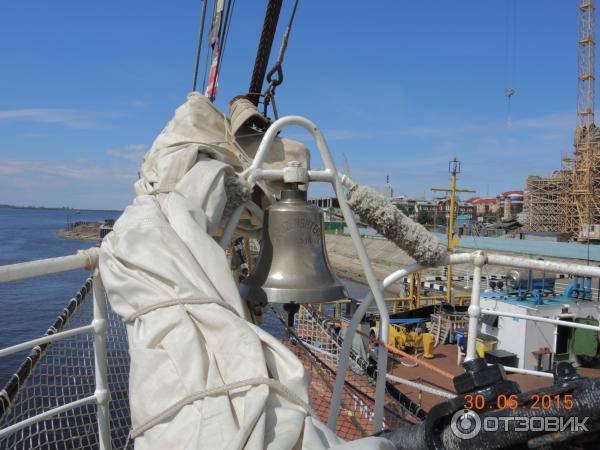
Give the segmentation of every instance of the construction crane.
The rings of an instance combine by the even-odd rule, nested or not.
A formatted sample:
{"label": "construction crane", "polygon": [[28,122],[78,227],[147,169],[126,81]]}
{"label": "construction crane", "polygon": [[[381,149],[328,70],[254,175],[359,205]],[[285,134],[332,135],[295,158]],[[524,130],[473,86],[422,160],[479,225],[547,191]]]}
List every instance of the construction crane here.
{"label": "construction crane", "polygon": [[516,0],[507,0],[506,3],[507,8],[506,27],[506,49],[505,60],[506,80],[509,87],[503,92],[507,100],[507,126],[510,130],[512,126],[512,120],[511,101],[516,92],[514,88],[515,83],[516,61],[516,46],[517,34],[516,30],[517,12],[517,4]]}
{"label": "construction crane", "polygon": [[600,145],[598,141],[600,136],[596,130],[594,119],[595,81],[595,7],[594,0],[579,0],[578,5],[578,92],[577,125],[575,136],[575,155],[573,163],[571,190],[577,221],[571,232],[573,238],[586,242],[600,239]]}
{"label": "construction crane", "polygon": [[[579,0],[578,7],[578,99],[577,122],[577,132],[580,133],[594,125],[595,78],[595,9],[594,0]],[[579,134],[579,138],[584,137]]]}
{"label": "construction crane", "polygon": [[510,88],[505,91],[505,95],[507,98],[507,124],[508,128],[512,128],[512,123],[511,104],[511,99],[514,94],[515,94],[515,90],[512,88]]}

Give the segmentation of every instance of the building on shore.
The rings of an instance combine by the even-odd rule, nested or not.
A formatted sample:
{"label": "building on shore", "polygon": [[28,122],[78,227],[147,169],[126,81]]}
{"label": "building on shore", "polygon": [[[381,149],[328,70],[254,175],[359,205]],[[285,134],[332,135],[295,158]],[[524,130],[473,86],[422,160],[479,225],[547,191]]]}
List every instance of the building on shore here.
{"label": "building on shore", "polygon": [[[402,196],[392,198],[391,201],[408,216],[416,220],[424,221],[423,217],[430,219],[432,224],[441,224],[445,223],[449,215],[450,209],[450,198],[444,197],[435,197],[429,200],[423,199],[413,199]],[[474,221],[476,217],[475,211],[475,207],[457,198],[455,208],[455,216],[461,216]],[[426,223],[430,220],[425,220]]]}
{"label": "building on shore", "polygon": [[309,203],[315,205],[323,211],[323,217],[326,230],[343,230],[345,224],[337,197],[316,197],[316,198],[307,199]]}
{"label": "building on shore", "polygon": [[524,195],[523,191],[505,191],[493,198],[488,198],[472,197],[465,201],[475,207],[477,217],[486,217],[495,216],[497,220],[502,220],[507,221],[515,218],[522,213],[524,204]]}
{"label": "building on shore", "polygon": [[508,192],[503,192],[497,197],[498,201],[501,206],[503,213],[503,219],[508,220],[514,218],[523,211],[524,203],[524,191],[506,191]]}
{"label": "building on shore", "polygon": [[496,215],[499,210],[499,204],[496,198],[485,198],[474,197],[465,201],[474,206],[476,213],[476,217],[485,217],[491,215]]}

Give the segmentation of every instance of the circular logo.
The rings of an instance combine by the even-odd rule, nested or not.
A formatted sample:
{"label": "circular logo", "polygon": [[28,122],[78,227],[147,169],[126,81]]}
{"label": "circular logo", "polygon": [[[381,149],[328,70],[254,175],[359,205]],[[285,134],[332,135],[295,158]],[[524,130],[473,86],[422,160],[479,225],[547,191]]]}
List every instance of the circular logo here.
{"label": "circular logo", "polygon": [[466,440],[471,439],[479,433],[481,429],[481,420],[477,413],[471,410],[464,409],[456,412],[451,419],[451,429],[454,435],[461,439],[465,439]]}

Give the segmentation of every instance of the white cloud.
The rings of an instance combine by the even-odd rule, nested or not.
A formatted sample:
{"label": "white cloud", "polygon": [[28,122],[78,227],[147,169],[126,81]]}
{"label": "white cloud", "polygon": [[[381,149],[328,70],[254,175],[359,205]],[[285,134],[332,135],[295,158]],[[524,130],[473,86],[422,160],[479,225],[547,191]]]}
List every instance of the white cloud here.
{"label": "white cloud", "polygon": [[[457,121],[455,117],[443,118],[443,117],[410,124],[405,120],[398,120],[398,125],[381,122],[377,129],[367,128],[330,129],[324,131],[325,137],[328,141],[345,141],[373,139],[392,137],[441,138],[441,137],[460,138],[470,135],[483,135],[489,136],[507,131],[507,124],[504,120],[485,121],[461,119]],[[575,126],[575,113],[568,111],[563,111],[537,116],[518,118],[512,121],[511,128],[515,130],[532,132],[546,130],[554,130],[563,132],[573,130]]]}
{"label": "white cloud", "polygon": [[6,176],[20,173],[20,172],[19,168],[10,166],[8,165],[4,165],[4,162],[0,162],[0,171],[0,175],[6,175]]}
{"label": "white cloud", "polygon": [[79,111],[71,109],[49,108],[30,108],[26,109],[0,110],[0,122],[13,121],[26,121],[42,123],[59,124],[75,128],[90,128],[96,125],[87,115]]}
{"label": "white cloud", "polygon": [[[520,118],[513,121],[511,129],[502,119],[490,120],[482,118],[469,121],[451,117],[440,120],[422,121],[413,125],[405,123],[392,132],[386,123],[381,124],[381,131],[364,129],[335,130],[334,137],[345,142],[331,146],[338,154],[342,149],[349,157],[351,175],[359,182],[381,188],[388,173],[397,194],[422,196],[424,189],[430,196],[429,187],[448,184],[448,161],[455,156],[463,162],[462,173],[459,180],[461,187],[476,188],[480,195],[524,187],[526,177],[531,174],[546,174],[560,168],[562,154],[570,149],[575,117],[574,112],[556,112],[549,114]],[[367,136],[380,141],[366,142],[360,139]]]}
{"label": "white cloud", "polygon": [[137,99],[133,99],[128,102],[129,105],[135,108],[144,108],[150,105],[151,104],[149,101],[145,100]]}
{"label": "white cloud", "polygon": [[141,144],[130,144],[125,146],[117,148],[108,149],[107,152],[108,155],[112,156],[132,162],[137,163],[141,163],[144,156],[148,149],[147,145]]}
{"label": "white cloud", "polygon": [[108,164],[82,159],[65,162],[36,160],[32,161],[0,159],[0,203],[28,205],[59,206],[67,206],[87,208],[123,209],[133,198],[133,185],[137,178],[136,167],[132,164]]}
{"label": "white cloud", "polygon": [[557,113],[552,113],[541,116],[518,119],[512,122],[512,126],[516,128],[533,130],[538,129],[568,130],[571,131],[575,129],[576,123],[576,116],[574,112],[559,112]]}
{"label": "white cloud", "polygon": [[58,162],[40,161],[8,160],[0,160],[0,173],[9,176],[30,177],[28,176],[50,177],[57,179],[65,178],[69,179],[89,181],[93,179],[102,179],[107,183],[111,180],[128,180],[135,181],[136,177],[136,172],[129,167],[122,167],[113,165],[99,164],[95,162],[85,160],[81,160],[63,163]]}

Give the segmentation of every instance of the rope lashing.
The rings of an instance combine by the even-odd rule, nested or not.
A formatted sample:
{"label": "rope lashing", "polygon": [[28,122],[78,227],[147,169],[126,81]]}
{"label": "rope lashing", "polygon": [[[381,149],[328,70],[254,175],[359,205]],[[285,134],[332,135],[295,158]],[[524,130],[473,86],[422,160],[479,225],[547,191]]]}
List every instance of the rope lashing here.
{"label": "rope lashing", "polygon": [[262,378],[258,377],[227,384],[188,395],[166,409],[161,413],[137,427],[131,430],[131,437],[135,438],[179,412],[182,408],[194,402],[208,397],[226,394],[230,391],[244,387],[253,387],[263,385],[267,385],[288,400],[304,409],[309,416],[314,414],[310,405],[303,400],[286,386],[277,380],[268,378]]}

